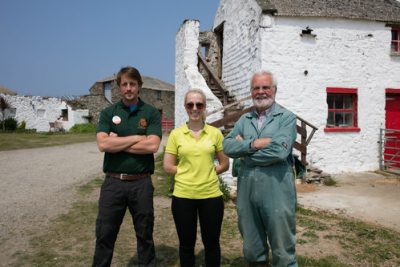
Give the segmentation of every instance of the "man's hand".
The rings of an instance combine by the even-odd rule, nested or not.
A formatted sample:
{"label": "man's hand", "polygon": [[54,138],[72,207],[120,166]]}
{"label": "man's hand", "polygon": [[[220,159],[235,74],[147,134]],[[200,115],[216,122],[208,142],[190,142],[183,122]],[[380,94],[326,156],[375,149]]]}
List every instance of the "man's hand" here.
{"label": "man's hand", "polygon": [[259,150],[257,149],[262,149],[266,147],[271,143],[272,139],[270,138],[258,138],[260,139],[255,139],[252,143],[252,148],[256,149]]}
{"label": "man's hand", "polygon": [[238,134],[235,138],[237,141],[243,141],[243,137],[242,139],[241,135]]}

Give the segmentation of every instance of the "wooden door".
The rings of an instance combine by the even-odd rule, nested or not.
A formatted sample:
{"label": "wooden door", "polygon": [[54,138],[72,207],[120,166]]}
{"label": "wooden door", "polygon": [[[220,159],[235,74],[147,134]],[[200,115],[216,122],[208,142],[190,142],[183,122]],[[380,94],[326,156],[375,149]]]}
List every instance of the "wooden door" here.
{"label": "wooden door", "polygon": [[386,123],[385,146],[384,155],[385,165],[391,167],[400,168],[400,89],[386,89],[386,105],[385,109],[386,113]]}

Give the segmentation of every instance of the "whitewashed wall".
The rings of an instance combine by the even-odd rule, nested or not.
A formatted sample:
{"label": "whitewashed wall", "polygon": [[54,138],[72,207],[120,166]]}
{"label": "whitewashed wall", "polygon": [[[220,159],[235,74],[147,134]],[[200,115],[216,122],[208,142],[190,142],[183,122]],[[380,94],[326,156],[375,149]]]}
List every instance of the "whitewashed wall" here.
{"label": "whitewashed wall", "polygon": [[250,80],[252,73],[260,69],[261,64],[260,51],[260,38],[258,32],[262,15],[260,7],[256,4],[254,0],[221,0],[214,22],[214,28],[224,23],[223,42],[223,68],[222,79],[229,90],[239,99],[249,96],[250,92]]}
{"label": "whitewashed wall", "polygon": [[[207,110],[208,112],[222,107],[222,104],[217,97],[215,97],[207,85],[203,77],[199,72],[197,66],[198,61],[197,54],[199,46],[199,22],[195,20],[186,20],[181,26],[176,36],[176,61],[175,84],[175,127],[178,127],[187,121],[187,115],[184,106],[184,97],[186,92],[190,89],[196,88],[201,90],[205,93],[207,100]],[[222,117],[222,113],[217,113],[208,117],[207,116],[207,121],[214,121],[217,119]]]}
{"label": "whitewashed wall", "polygon": [[[74,125],[78,123],[86,123],[89,121],[84,117],[88,115],[88,110],[72,110],[65,102],[58,98],[45,98],[38,96],[24,96],[16,95],[16,96],[0,94],[0,96],[4,97],[10,105],[11,107],[16,109],[14,118],[20,123],[25,120],[26,125],[26,129],[35,129],[39,132],[46,132],[50,130],[49,122],[55,122],[61,115],[61,109],[68,109],[69,121],[62,121],[65,130],[69,130]],[[5,115],[6,119],[8,117],[6,113]]]}
{"label": "whitewashed wall", "polygon": [[68,131],[71,128],[76,124],[80,124],[89,123],[88,117],[89,115],[89,110],[87,109],[78,109],[74,110],[64,102],[65,106],[68,110],[68,121],[63,121],[63,128]]}
{"label": "whitewashed wall", "polygon": [[[261,48],[262,68],[272,70],[277,76],[279,84],[277,101],[319,128],[309,146],[308,161],[312,164],[328,172],[334,173],[346,171],[362,171],[379,169],[378,152],[379,128],[385,127],[385,88],[400,88],[400,60],[390,56],[391,31],[383,23],[332,19],[315,19],[277,18],[273,19],[269,18],[270,24],[260,30],[262,44]],[[362,131],[352,133],[324,132],[327,116],[326,87],[358,88],[358,126]],[[308,26],[313,29],[313,33],[317,37],[300,37],[301,30]],[[308,70],[307,76],[303,73]]]}
{"label": "whitewashed wall", "polygon": [[[385,125],[385,88],[400,88],[400,57],[390,57],[390,49],[391,31],[383,23],[355,20],[312,18],[288,18],[263,15],[254,0],[222,0],[214,22],[214,28],[224,21],[223,80],[232,93],[241,97],[249,95],[249,80],[253,72],[262,69],[269,70],[276,74],[278,81],[277,101],[319,128],[309,146],[308,161],[313,165],[331,173],[350,171],[362,171],[378,169],[378,142],[379,129]],[[357,133],[325,133],[324,129],[327,116],[326,87],[343,87],[358,88],[358,125],[361,131]],[[308,25],[317,37],[301,37],[300,32]],[[306,69],[308,74],[303,74]]]}

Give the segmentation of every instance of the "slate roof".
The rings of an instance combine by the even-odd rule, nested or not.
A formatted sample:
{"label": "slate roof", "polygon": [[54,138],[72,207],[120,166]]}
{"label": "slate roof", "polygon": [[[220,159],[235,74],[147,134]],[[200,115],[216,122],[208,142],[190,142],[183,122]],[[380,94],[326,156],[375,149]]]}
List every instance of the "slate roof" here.
{"label": "slate roof", "polygon": [[[146,76],[142,76],[143,83],[142,88],[155,90],[166,91],[173,91],[175,90],[174,85],[168,83],[152,77]],[[109,82],[116,80],[116,76],[115,74],[111,76],[110,76],[96,82],[102,82],[100,83]]]}
{"label": "slate roof", "polygon": [[276,16],[289,16],[312,17],[327,17],[353,19],[361,19],[375,21],[379,21],[396,24],[400,24],[400,2],[393,0],[256,0],[256,1],[262,9],[264,13],[274,14]]}

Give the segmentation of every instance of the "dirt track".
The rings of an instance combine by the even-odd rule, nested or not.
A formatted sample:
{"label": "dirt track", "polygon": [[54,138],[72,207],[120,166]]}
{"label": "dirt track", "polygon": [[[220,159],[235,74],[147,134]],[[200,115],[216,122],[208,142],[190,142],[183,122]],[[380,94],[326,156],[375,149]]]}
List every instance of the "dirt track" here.
{"label": "dirt track", "polygon": [[22,251],[27,248],[29,237],[33,236],[43,228],[48,226],[51,219],[65,212],[73,201],[73,188],[77,185],[87,181],[97,174],[101,174],[102,160],[103,155],[98,150],[95,142],[77,144],[53,147],[7,151],[0,152],[1,187],[0,204],[0,266],[7,266],[13,254],[17,251]]}
{"label": "dirt track", "polygon": [[345,173],[333,176],[338,182],[337,186],[327,187],[329,186],[319,186],[307,193],[298,193],[298,199],[299,203],[310,208],[318,208],[353,217],[372,223],[378,224],[395,230],[400,232],[400,178],[395,176],[385,176],[372,172],[362,172],[358,173]]}

